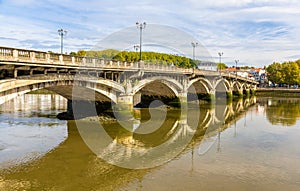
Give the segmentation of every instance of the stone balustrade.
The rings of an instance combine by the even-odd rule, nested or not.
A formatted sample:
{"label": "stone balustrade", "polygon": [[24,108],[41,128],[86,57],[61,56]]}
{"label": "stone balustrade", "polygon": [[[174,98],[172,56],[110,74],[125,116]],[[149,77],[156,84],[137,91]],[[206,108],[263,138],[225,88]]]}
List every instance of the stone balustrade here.
{"label": "stone balustrade", "polygon": [[131,70],[138,70],[142,69],[151,72],[170,72],[180,74],[193,74],[205,76],[220,76],[240,80],[247,81],[247,82],[256,84],[258,83],[250,79],[237,76],[231,75],[227,73],[215,71],[202,70],[190,68],[181,68],[174,66],[171,64],[166,65],[158,64],[153,64],[145,62],[123,62],[115,60],[108,60],[100,58],[75,56],[64,54],[31,50],[21,49],[6,47],[0,47],[0,61],[7,62],[16,62],[33,64],[37,64],[42,67],[44,65],[50,66],[48,65],[67,67],[95,69],[122,69],[126,72],[126,69]]}

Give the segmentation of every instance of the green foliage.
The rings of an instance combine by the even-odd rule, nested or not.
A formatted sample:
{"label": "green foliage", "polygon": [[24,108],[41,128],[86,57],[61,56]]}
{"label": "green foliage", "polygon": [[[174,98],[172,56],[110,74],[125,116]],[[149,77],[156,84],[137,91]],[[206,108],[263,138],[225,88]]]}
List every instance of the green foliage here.
{"label": "green foliage", "polygon": [[77,56],[81,56],[82,57],[87,56],[87,51],[83,50],[79,50],[77,53]]}
{"label": "green foliage", "polygon": [[70,52],[71,57],[72,56],[76,56],[78,54],[75,52]]}
{"label": "green foliage", "polygon": [[296,84],[300,85],[300,60],[295,61],[297,62],[285,62],[281,64],[276,62],[275,62],[267,67],[266,69],[268,74],[268,79],[272,82],[278,84],[291,84],[289,85]]}
{"label": "green foliage", "polygon": [[[197,60],[195,60],[195,61],[191,59],[186,57],[168,54],[163,53],[147,52],[143,52],[142,56],[143,58],[142,60],[146,63],[158,64],[167,65],[171,65],[184,68],[191,68],[196,67],[197,63],[201,62]],[[75,55],[80,56],[94,57],[106,59],[110,59],[129,62],[135,62],[139,61],[139,52],[117,51],[119,50],[110,49],[106,49],[108,50],[98,51],[86,51],[82,50],[78,51]]]}
{"label": "green foliage", "polygon": [[85,52],[87,52],[86,56],[91,57],[96,57],[106,59],[113,59],[113,57],[115,57],[118,53],[119,55],[120,51],[112,49],[105,49],[107,50],[97,51],[92,50],[88,51]]}
{"label": "green foliage", "polygon": [[[167,65],[173,65],[178,67],[187,68],[191,68],[196,67],[196,63],[197,61],[192,60],[192,59],[181,56],[167,54],[163,53],[147,52],[143,52],[142,56],[142,60],[146,63],[158,64]],[[135,62],[139,61],[139,54],[138,52],[134,52],[122,51],[117,54],[117,55],[113,57],[113,59],[123,61],[131,62]]]}
{"label": "green foliage", "polygon": [[268,79],[269,80],[274,83],[278,84],[282,84],[284,82],[284,78],[282,69],[282,65],[279,63],[274,62],[274,63],[270,65],[267,67]]}
{"label": "green foliage", "polygon": [[217,65],[217,69],[219,70],[223,70],[227,68],[228,68],[226,64],[222,63],[218,63]]}

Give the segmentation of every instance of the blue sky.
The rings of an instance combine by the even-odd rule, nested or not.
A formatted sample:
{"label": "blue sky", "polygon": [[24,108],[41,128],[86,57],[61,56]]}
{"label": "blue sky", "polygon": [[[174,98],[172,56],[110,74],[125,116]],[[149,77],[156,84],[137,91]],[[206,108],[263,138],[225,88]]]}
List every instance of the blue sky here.
{"label": "blue sky", "polygon": [[[94,48],[97,44],[113,34],[128,29],[134,29],[136,21],[147,21],[147,26],[143,33],[145,38],[156,33],[151,30],[151,25],[160,25],[172,27],[187,34],[194,40],[202,44],[202,48],[196,47],[196,57],[202,60],[201,54],[204,47],[216,63],[219,59],[218,52],[223,52],[222,62],[230,66],[235,65],[234,60],[239,59],[239,65],[259,66],[259,67],[270,64],[274,61],[282,62],[283,61],[300,59],[300,17],[300,1],[296,0],[180,0],[141,0],[137,1],[121,0],[87,0],[83,1],[75,0],[0,0],[0,20],[1,24],[0,37],[0,46],[4,46],[31,49],[60,52],[60,38],[56,29],[63,28],[69,32],[64,39],[64,49],[68,52]],[[135,27],[136,45],[139,43],[138,31]],[[190,51],[186,56],[191,56],[192,48],[190,43],[186,43]],[[168,40],[179,37],[170,35]],[[119,47],[124,50],[127,47]],[[177,38],[177,42],[182,41]]]}

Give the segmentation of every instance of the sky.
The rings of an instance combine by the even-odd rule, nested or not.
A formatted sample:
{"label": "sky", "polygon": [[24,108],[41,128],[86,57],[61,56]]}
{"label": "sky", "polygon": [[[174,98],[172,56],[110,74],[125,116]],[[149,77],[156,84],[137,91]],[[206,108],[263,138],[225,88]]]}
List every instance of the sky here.
{"label": "sky", "polygon": [[222,61],[229,66],[235,66],[235,60],[239,60],[238,65],[262,67],[276,62],[291,61],[300,59],[300,13],[300,0],[294,0],[158,0],[142,0],[136,1],[122,0],[15,0],[0,0],[0,46],[47,51],[60,52],[60,37],[57,30],[62,28],[68,31],[64,38],[64,52],[95,49],[95,47],[109,48],[112,41],[119,42],[113,47],[122,50],[127,50],[135,44],[139,44],[139,30],[136,26],[136,22],[147,22],[146,28],[142,30],[144,49],[156,47],[156,51],[164,51],[161,47],[167,47],[171,50],[178,50],[178,54],[183,53],[191,58],[193,50],[190,42],[198,42],[199,46],[195,48],[195,55],[196,59],[219,62],[219,52],[223,52]]}

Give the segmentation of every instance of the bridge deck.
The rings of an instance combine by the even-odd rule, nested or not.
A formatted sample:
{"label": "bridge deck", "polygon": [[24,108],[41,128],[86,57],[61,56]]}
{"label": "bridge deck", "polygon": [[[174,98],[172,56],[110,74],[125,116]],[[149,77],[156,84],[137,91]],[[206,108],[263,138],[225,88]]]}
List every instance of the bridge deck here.
{"label": "bridge deck", "polygon": [[110,71],[121,72],[125,71],[134,72],[141,70],[148,73],[174,74],[183,75],[192,75],[208,77],[215,76],[243,81],[253,84],[257,84],[259,83],[250,79],[222,72],[202,70],[195,69],[189,68],[180,68],[176,67],[171,64],[165,65],[140,62],[132,63],[134,62],[122,62],[114,60],[107,60],[99,58],[83,57],[74,56],[62,54],[51,53],[39,51],[31,50],[20,49],[5,47],[0,47],[0,69],[34,70],[53,69],[72,71],[77,72],[78,70],[99,71]]}

